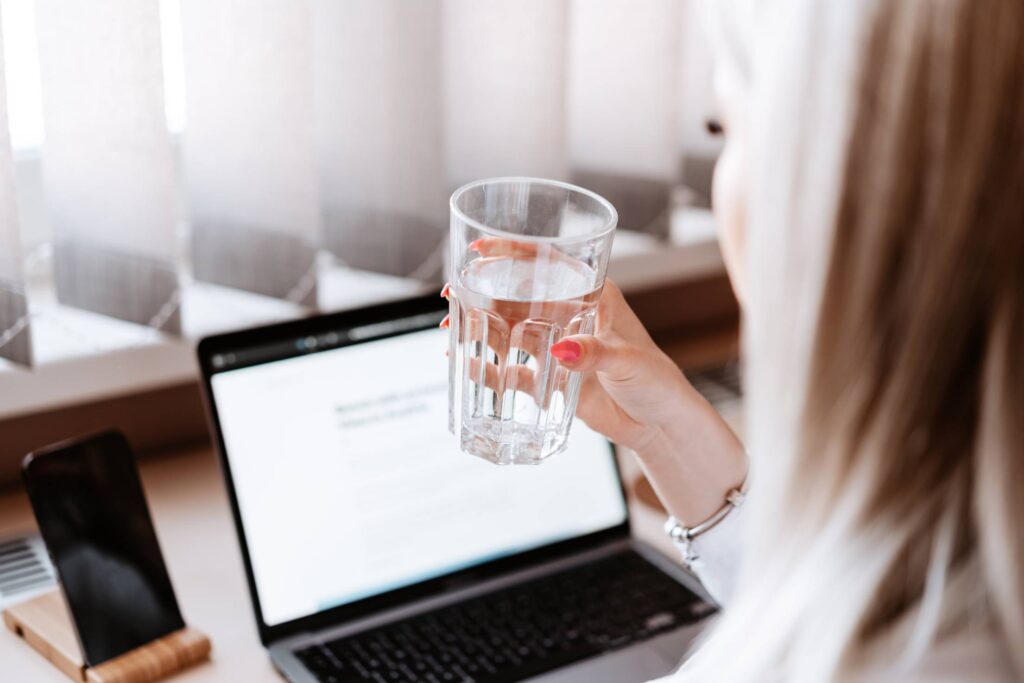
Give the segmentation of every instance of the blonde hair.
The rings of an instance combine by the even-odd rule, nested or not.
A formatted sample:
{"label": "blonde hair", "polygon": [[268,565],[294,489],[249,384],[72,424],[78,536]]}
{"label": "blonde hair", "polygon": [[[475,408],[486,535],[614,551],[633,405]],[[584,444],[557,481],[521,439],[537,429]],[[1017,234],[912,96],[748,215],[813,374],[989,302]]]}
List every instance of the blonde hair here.
{"label": "blonde hair", "polygon": [[749,445],[753,461],[745,556],[735,598],[681,674],[681,680],[839,681],[880,661],[894,672],[911,672],[938,640],[976,629],[997,634],[1018,675],[1024,676],[1024,53],[1024,4],[1018,0],[715,0],[717,42],[749,84],[748,299],[744,318]]}

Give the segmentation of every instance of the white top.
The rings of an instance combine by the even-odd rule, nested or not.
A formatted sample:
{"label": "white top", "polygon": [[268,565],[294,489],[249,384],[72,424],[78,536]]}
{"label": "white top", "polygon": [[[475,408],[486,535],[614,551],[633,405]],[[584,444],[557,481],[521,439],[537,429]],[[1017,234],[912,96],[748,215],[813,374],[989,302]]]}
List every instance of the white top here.
{"label": "white top", "polygon": [[[936,644],[915,671],[894,673],[887,664],[892,658],[879,662],[879,666],[863,672],[853,680],[874,683],[1011,683],[1017,680],[1013,671],[1010,658],[997,634],[975,630],[949,637]],[[733,596],[740,552],[740,528],[744,507],[733,509],[722,522],[693,541],[693,548],[699,557],[691,567],[711,596],[725,609]],[[671,683],[677,676],[672,675],[651,683]]]}

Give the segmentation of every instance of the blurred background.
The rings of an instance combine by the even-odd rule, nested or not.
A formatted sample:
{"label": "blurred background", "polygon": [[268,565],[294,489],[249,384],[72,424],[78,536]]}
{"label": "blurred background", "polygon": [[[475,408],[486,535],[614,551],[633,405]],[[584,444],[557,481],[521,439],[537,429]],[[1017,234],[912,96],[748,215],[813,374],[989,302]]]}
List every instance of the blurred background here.
{"label": "blurred background", "polygon": [[98,426],[121,426],[139,449],[159,449],[206,437],[192,348],[204,334],[407,296],[438,288],[444,280],[449,193],[467,181],[501,174],[567,179],[603,194],[620,210],[620,227],[610,270],[645,321],[668,347],[694,330],[723,330],[716,356],[733,354],[736,308],[725,278],[708,210],[710,177],[719,142],[705,131],[705,118],[715,115],[710,95],[711,59],[693,0],[0,0],[2,59],[0,98],[0,432],[0,482],[14,480],[20,458],[29,449]]}

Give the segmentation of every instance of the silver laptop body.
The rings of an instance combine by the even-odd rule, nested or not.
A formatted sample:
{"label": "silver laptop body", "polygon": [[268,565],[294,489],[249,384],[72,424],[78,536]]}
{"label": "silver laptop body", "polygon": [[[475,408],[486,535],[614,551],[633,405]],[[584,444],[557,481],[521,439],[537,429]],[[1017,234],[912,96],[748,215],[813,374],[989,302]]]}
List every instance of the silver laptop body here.
{"label": "silver laptop body", "polygon": [[[280,674],[293,683],[320,682],[295,655],[303,648],[356,634],[627,551],[634,551],[702,599],[693,606],[695,622],[715,610],[699,583],[676,563],[632,537],[619,474],[606,443],[580,424],[574,426],[569,451],[536,468],[499,468],[458,452],[450,435],[435,427],[445,378],[437,321],[444,315],[444,302],[432,296],[206,338],[197,348],[207,406],[231,502],[260,636]],[[429,549],[402,555],[403,545],[414,546],[423,533],[438,533],[436,545],[452,557],[492,538],[486,528],[472,532],[473,517],[491,514],[479,503],[462,515],[444,518],[470,492],[491,486],[517,504],[518,487],[536,487],[529,494],[540,503],[560,500],[549,492],[551,478],[557,478],[572,507],[550,517],[555,527],[576,508],[594,508],[570,528],[553,537],[530,535],[529,524],[548,530],[529,515],[489,523],[511,538],[505,550],[434,562]],[[656,637],[528,679],[550,683],[624,683],[658,678],[674,671],[702,626],[703,622],[683,624]],[[408,469],[424,462],[404,452],[388,456],[387,449],[407,437],[416,439],[409,448],[450,449],[430,456],[471,486],[455,489],[441,504],[423,503],[404,512],[388,510],[421,493],[411,486],[432,476],[430,468],[407,482],[401,469],[388,470],[391,457]],[[376,580],[375,572],[351,570],[370,553],[419,564],[420,581],[403,574],[397,579],[357,590],[352,582]],[[412,534],[391,530],[405,518],[412,525],[433,514],[452,521],[461,530],[447,535],[440,522]],[[404,376],[381,380],[379,375],[359,375],[378,363],[390,366],[399,356],[411,365]],[[396,483],[374,493],[380,505],[351,503],[379,478]],[[408,486],[405,497],[388,498],[394,487]],[[438,344],[436,369],[425,349]],[[379,561],[380,572],[394,571],[393,562]],[[294,452],[281,453],[281,444],[299,443]],[[348,518],[364,514],[370,518],[349,524]],[[572,455],[572,442],[588,453]],[[416,435],[428,424],[431,437]],[[387,526],[378,515],[393,514]]]}

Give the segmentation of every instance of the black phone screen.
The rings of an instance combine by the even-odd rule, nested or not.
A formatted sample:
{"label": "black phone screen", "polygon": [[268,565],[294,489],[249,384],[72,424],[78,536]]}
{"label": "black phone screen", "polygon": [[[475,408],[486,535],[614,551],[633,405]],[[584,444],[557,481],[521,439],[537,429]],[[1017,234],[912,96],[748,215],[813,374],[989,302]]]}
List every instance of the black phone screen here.
{"label": "black phone screen", "polygon": [[159,547],[132,452],[124,436],[111,432],[64,444],[30,455],[24,466],[24,480],[44,540],[59,576],[87,664],[94,666],[185,627]]}

